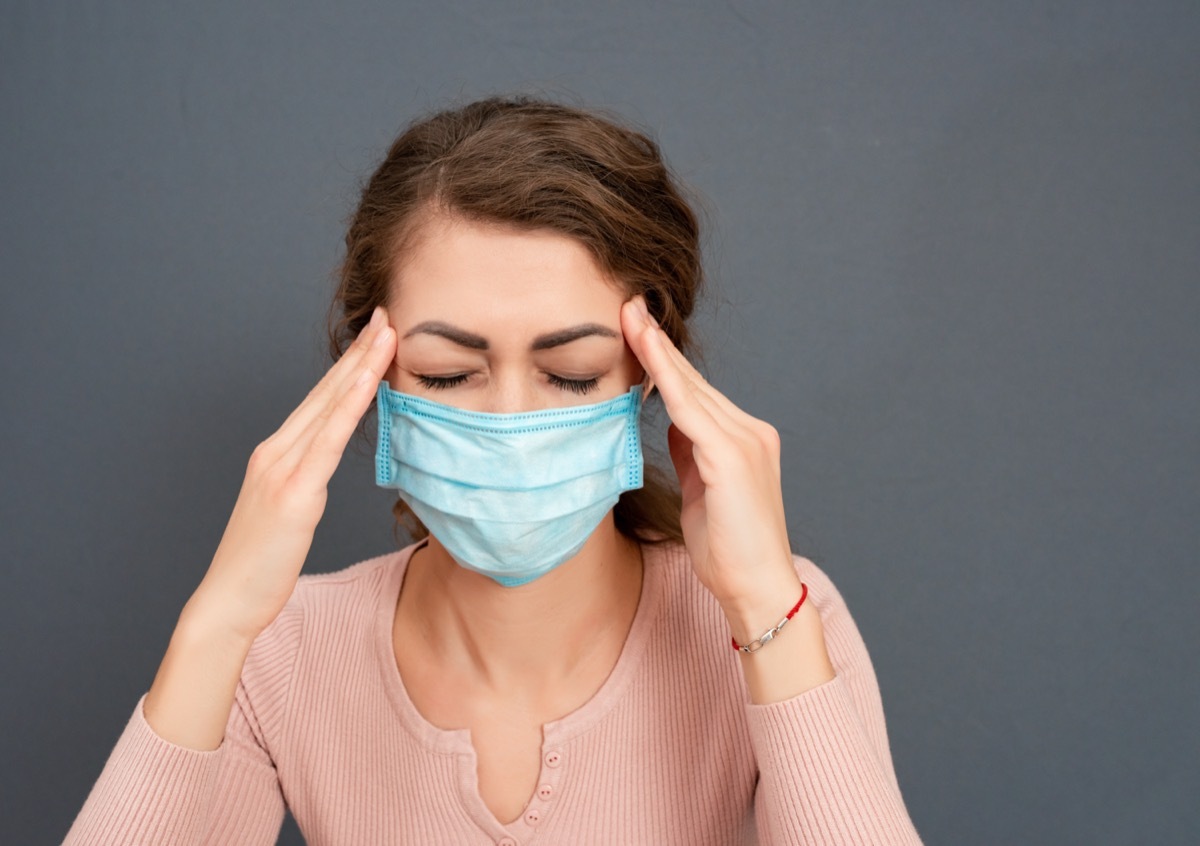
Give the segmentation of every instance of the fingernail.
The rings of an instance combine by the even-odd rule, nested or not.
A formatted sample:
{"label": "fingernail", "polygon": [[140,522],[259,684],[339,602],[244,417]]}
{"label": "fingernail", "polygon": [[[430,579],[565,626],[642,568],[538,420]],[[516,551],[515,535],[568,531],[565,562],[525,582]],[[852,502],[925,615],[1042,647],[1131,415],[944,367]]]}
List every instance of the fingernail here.
{"label": "fingernail", "polygon": [[371,318],[368,325],[372,328],[377,327],[380,321],[382,309],[377,305],[372,312]]}

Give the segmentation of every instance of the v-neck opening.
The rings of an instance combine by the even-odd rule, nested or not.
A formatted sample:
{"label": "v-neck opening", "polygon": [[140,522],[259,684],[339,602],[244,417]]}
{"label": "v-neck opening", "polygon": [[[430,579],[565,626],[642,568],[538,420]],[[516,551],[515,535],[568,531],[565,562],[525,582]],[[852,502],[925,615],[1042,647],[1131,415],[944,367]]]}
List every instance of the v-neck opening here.
{"label": "v-neck opening", "polygon": [[455,757],[461,803],[475,822],[494,836],[510,835],[526,843],[537,830],[526,818],[532,807],[538,803],[540,787],[545,783],[561,781],[569,768],[549,761],[560,762],[563,746],[592,728],[618,703],[636,675],[661,603],[663,570],[657,561],[661,552],[659,546],[640,544],[643,565],[641,592],[629,630],[613,668],[595,693],[580,706],[563,716],[542,725],[541,769],[536,787],[519,816],[512,823],[502,824],[481,797],[478,781],[478,760],[469,729],[443,729],[430,722],[416,707],[406,688],[397,662],[393,638],[396,612],[405,574],[414,553],[429,542],[427,537],[398,551],[386,575],[376,614],[376,638],[385,689],[402,724],[425,749],[435,754]]}

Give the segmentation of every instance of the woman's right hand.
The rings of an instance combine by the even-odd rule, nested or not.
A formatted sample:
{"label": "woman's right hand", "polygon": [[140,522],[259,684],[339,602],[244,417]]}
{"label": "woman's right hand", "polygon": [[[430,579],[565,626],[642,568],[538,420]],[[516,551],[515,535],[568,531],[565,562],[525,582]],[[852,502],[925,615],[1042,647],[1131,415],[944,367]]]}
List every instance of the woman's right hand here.
{"label": "woman's right hand", "polygon": [[396,338],[383,309],[377,308],[359,337],[276,432],[254,450],[234,510],[209,569],[185,607],[143,705],[143,715],[153,731],[172,744],[196,750],[212,750],[220,747],[244,663],[254,639],[276,618],[293,591],[325,507],[328,483],[357,424],[369,405],[395,351]]}
{"label": "woman's right hand", "polygon": [[230,519],[208,571],[188,605],[188,612],[250,642],[277,616],[292,593],[326,504],[329,482],[361,417],[365,413],[395,352],[396,338],[383,308],[377,308],[359,336],[276,432],[256,447],[250,457],[245,478]]}

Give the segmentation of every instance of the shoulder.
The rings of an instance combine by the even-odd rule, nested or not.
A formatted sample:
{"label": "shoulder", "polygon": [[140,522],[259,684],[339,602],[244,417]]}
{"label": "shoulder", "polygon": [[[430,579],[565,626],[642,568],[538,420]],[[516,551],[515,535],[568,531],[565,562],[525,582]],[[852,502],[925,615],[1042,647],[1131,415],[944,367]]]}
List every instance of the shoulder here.
{"label": "shoulder", "polygon": [[300,576],[291,596],[279,615],[256,639],[247,658],[244,678],[278,674],[282,668],[295,662],[297,655],[326,638],[331,631],[346,635],[369,627],[382,594],[402,557],[403,550],[366,559],[336,571]]}
{"label": "shoulder", "polygon": [[308,615],[325,613],[377,598],[387,582],[389,576],[394,574],[404,552],[400,550],[363,560],[339,570],[325,573],[301,575],[286,607]]}
{"label": "shoulder", "polygon": [[368,559],[334,572],[301,576],[287,603],[273,622],[254,641],[243,666],[237,697],[262,743],[277,743],[287,733],[293,700],[299,690],[325,684],[340,684],[339,674],[363,663],[357,658],[371,648],[371,635],[382,592],[403,561],[403,550]]}
{"label": "shoulder", "polygon": [[812,602],[819,612],[822,620],[826,625],[849,613],[844,599],[831,577],[823,568],[809,558],[793,553],[793,564],[800,579],[808,587],[808,602]]}

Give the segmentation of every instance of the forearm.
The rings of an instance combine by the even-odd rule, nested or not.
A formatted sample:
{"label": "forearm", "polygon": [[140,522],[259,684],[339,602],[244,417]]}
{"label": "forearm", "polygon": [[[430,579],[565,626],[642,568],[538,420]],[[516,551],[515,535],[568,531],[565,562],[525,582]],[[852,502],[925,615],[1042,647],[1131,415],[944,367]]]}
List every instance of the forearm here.
{"label": "forearm", "polygon": [[838,844],[903,844],[913,846],[921,842],[905,807],[893,769],[879,688],[866,646],[842,597],[824,572],[806,559],[795,559],[795,577],[774,579],[768,590],[756,591],[757,600],[738,604],[736,613],[728,603],[724,605],[733,637],[745,644],[776,624],[801,595],[801,577],[809,589],[804,604],[778,635],[753,654],[738,654],[753,702],[747,706],[748,724],[760,776],[756,799],[760,839],[775,846],[805,843]]}
{"label": "forearm", "polygon": [[144,702],[144,715],[147,723],[162,738],[181,747],[204,751],[217,749],[221,744],[232,707],[238,682],[253,639],[237,632],[208,611],[197,595],[185,606],[154,680]]}

